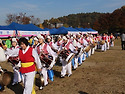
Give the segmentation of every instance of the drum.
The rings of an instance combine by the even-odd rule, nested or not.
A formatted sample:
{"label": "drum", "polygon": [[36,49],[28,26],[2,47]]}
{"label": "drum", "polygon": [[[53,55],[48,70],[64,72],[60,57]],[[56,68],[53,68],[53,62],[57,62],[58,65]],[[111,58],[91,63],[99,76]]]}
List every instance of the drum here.
{"label": "drum", "polygon": [[88,51],[92,48],[89,46],[88,46],[86,47],[85,48],[85,52],[90,52]]}
{"label": "drum", "polygon": [[70,53],[68,57],[66,58],[66,62],[69,63],[70,63],[73,58],[74,58],[75,54],[74,53]]}
{"label": "drum", "polygon": [[101,45],[105,44],[105,40],[101,40],[103,41],[100,41],[100,45]]}
{"label": "drum", "polygon": [[93,48],[96,46],[93,44],[91,44],[90,47]]}
{"label": "drum", "polygon": [[98,45],[97,44],[95,41],[93,44],[93,48]]}
{"label": "drum", "polygon": [[66,50],[62,50],[59,55],[60,56],[64,59],[65,59],[69,56],[69,52]]}
{"label": "drum", "polygon": [[111,41],[115,41],[115,38],[112,38]]}
{"label": "drum", "polygon": [[40,86],[44,87],[44,81],[43,74],[39,74],[40,84]]}
{"label": "drum", "polygon": [[8,72],[4,72],[2,76],[2,82],[3,86],[6,86],[10,84],[13,76],[13,73],[11,72],[6,71]]}
{"label": "drum", "polygon": [[52,62],[53,61],[53,57],[49,55],[41,54],[40,55],[41,64],[42,63],[46,65],[44,66],[48,68]]}
{"label": "drum", "polygon": [[17,56],[15,57],[9,57],[8,61],[14,65],[19,63],[19,57]]}

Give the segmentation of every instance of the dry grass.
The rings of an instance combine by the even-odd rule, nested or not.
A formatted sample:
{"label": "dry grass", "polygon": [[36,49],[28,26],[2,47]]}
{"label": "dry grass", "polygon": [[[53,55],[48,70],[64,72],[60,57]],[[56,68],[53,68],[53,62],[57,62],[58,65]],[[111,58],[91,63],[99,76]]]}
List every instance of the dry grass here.
{"label": "dry grass", "polygon": [[[120,44],[120,40],[116,40],[115,43],[115,47],[112,48],[106,52],[95,52],[95,54],[88,58],[87,59],[83,64],[83,65],[78,68],[77,70],[73,71],[73,75],[70,77],[66,77],[62,79],[60,77],[61,66],[55,66],[54,69],[55,74],[54,81],[54,82],[50,82],[50,84],[42,90],[40,91],[36,85],[36,93],[39,94],[125,94],[125,51],[121,50]],[[16,87],[9,86],[9,88],[6,88],[5,91],[1,92],[0,94],[21,94],[22,90],[22,89],[21,85],[14,86]],[[12,69],[10,65],[5,63],[1,63],[2,66],[12,71]]]}

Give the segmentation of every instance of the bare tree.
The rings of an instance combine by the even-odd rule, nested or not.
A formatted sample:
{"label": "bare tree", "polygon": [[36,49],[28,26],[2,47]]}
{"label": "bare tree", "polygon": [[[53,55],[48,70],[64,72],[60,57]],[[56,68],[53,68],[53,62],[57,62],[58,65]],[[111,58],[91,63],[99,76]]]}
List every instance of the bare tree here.
{"label": "bare tree", "polygon": [[40,24],[40,19],[38,18],[33,17],[35,16],[30,16],[30,20],[32,24],[36,25]]}
{"label": "bare tree", "polygon": [[6,23],[9,24],[13,22],[15,22],[21,24],[28,24],[32,23],[32,24],[36,25],[40,24],[40,19],[38,18],[33,17],[35,16],[26,16],[26,13],[20,13],[18,14],[8,14],[7,17]]}

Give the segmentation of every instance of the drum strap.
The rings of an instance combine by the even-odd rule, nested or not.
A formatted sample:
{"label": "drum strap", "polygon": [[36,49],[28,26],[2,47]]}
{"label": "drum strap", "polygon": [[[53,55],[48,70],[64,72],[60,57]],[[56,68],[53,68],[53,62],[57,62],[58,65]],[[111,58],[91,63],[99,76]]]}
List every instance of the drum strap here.
{"label": "drum strap", "polygon": [[70,42],[68,42],[67,45],[64,46],[67,48],[68,51],[69,49]]}
{"label": "drum strap", "polygon": [[58,40],[57,42],[57,46],[60,46],[60,44]]}
{"label": "drum strap", "polygon": [[52,42],[50,42],[49,45],[52,49]]}
{"label": "drum strap", "polygon": [[43,48],[44,49],[42,49],[44,54],[48,54],[47,48],[47,44],[45,44]]}
{"label": "drum strap", "polygon": [[39,56],[40,53],[40,45],[41,45],[40,43],[37,47],[37,52]]}
{"label": "drum strap", "polygon": [[81,44],[83,44],[83,38],[81,38],[80,41]]}

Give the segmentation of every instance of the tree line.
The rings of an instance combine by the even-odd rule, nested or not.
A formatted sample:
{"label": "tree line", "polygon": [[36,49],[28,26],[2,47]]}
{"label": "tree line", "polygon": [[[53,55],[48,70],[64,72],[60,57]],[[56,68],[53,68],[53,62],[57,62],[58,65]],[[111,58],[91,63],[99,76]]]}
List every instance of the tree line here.
{"label": "tree line", "polygon": [[[111,33],[115,33],[119,32],[120,33],[124,31],[125,29],[125,6],[123,6],[120,8],[115,10],[111,13],[100,13],[96,12],[90,13],[82,13],[74,14],[70,14],[67,16],[60,17],[56,18],[52,18],[48,20],[47,19],[43,21],[42,26],[45,28],[49,28],[49,25],[52,24],[54,25],[58,23],[63,23],[64,27],[74,27],[72,28],[79,27],[88,28],[92,28],[98,31],[100,32],[98,33],[102,33],[106,32]],[[40,22],[40,18],[36,18],[33,16],[26,16],[26,13],[20,13],[18,14],[11,14],[7,15],[7,18],[6,23],[9,24],[12,22],[16,22],[22,24],[26,24],[33,23],[35,25],[39,26]]]}

